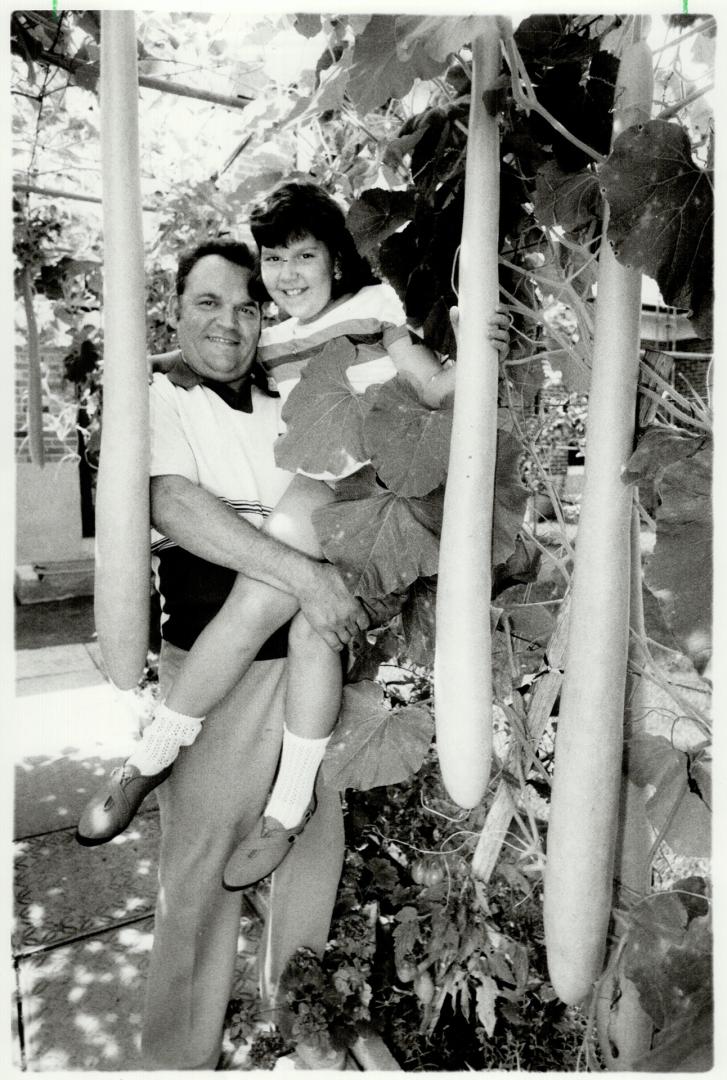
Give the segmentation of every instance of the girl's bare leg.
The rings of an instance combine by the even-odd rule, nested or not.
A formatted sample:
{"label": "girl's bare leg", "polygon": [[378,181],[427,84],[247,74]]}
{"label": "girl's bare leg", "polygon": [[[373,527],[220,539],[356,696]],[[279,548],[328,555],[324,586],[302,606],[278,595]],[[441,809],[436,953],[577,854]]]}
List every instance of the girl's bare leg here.
{"label": "girl's bare leg", "polygon": [[[189,745],[194,739],[208,710],[228,693],[247,670],[266,639],[295,613],[297,604],[294,598],[262,582],[239,575],[223,607],[198,638],[189,653],[171,690],[129,761],[147,776],[159,772],[174,760],[180,745]],[[334,495],[324,483],[296,476],[265,525],[265,531],[286,543],[314,557],[320,557],[321,552],[311,519],[313,510],[330,502]],[[337,655],[320,639],[327,654]],[[327,656],[329,670],[334,666]]]}
{"label": "girl's bare leg", "polygon": [[311,800],[317,774],[340,709],[342,689],[342,655],[333,651],[310,625],[303,614],[299,612],[291,623],[286,678],[285,720],[280,764],[272,792],[264,813],[289,829],[299,824]]}
{"label": "girl's bare leg", "polygon": [[[310,625],[300,611],[292,621],[289,633],[288,661],[286,668],[286,707],[281,759],[273,788],[264,815],[277,821],[287,830],[299,825],[310,803],[318,770],[340,710],[342,687],[342,659]],[[334,496],[324,483],[297,476],[269,522],[270,532],[277,538],[297,547],[302,523],[306,523],[303,539],[306,553],[320,558],[321,552],[311,518],[313,508],[327,505]]]}

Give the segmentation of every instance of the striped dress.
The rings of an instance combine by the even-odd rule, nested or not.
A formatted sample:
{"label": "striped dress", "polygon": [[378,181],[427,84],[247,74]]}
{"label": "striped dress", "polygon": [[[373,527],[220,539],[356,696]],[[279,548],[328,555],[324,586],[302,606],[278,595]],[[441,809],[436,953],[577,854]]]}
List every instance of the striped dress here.
{"label": "striped dress", "polygon": [[[395,377],[397,369],[387,351],[392,342],[410,336],[403,307],[394,289],[383,283],[365,287],[328,308],[317,318],[304,322],[292,317],[262,330],[257,356],[267,373],[274,381],[284,405],[308,363],[319,354],[327,343],[338,338],[346,338],[355,346],[355,358],[345,372],[356,394],[363,394],[369,386],[386,382]],[[361,462],[341,475],[347,475],[365,463]],[[327,474],[315,478],[331,480],[336,478]]]}

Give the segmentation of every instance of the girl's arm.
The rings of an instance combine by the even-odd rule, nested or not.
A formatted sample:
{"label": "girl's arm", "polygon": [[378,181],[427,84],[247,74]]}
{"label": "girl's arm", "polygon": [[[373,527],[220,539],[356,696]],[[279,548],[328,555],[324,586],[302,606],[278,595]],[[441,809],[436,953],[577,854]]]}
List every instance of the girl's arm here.
{"label": "girl's arm", "polygon": [[[455,366],[443,367],[435,353],[426,346],[406,338],[402,338],[389,345],[388,352],[398,372],[406,376],[413,384],[421,401],[432,408],[440,407],[454,392]],[[509,350],[509,334],[510,318],[504,310],[498,307],[489,325],[489,339],[502,357]],[[455,334],[457,329],[456,309],[452,309]]]}

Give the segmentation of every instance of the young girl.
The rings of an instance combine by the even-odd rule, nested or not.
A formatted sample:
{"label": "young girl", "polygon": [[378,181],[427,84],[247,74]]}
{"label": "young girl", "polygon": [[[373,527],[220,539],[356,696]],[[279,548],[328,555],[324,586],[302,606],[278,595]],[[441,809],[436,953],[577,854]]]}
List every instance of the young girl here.
{"label": "young girl", "polygon": [[[346,373],[357,394],[402,372],[414,385],[422,401],[437,408],[453,390],[454,368],[443,369],[435,355],[410,334],[403,309],[392,287],[378,282],[366,261],[359,256],[338,204],[313,183],[285,182],[251,210],[250,228],[260,251],[262,281],[272,302],[289,318],[261,332],[259,358],[276,383],[284,405],[308,363],[330,341],[343,337],[365,344]],[[166,778],[181,746],[193,743],[207,713],[243,676],[263,643],[287,618],[288,599],[266,583],[238,575],[224,606],[196,640],[165,702],[159,706],[124,768],[148,778],[138,799],[125,794],[125,814],[116,813],[112,832],[102,809],[108,802],[108,784],[91,800],[79,824],[77,838],[83,843],[102,843],[128,826],[145,795]],[[278,866],[316,807],[313,785],[340,708],[342,688],[342,659],[298,612],[290,625],[286,691],[286,716],[280,762],[268,803],[251,833],[234,852],[225,869],[225,883],[233,888],[253,884]],[[297,473],[264,526],[266,532],[317,559],[323,558],[312,521],[313,512],[334,500],[330,483],[361,468],[366,462],[349,461],[338,474],[313,477]],[[507,348],[506,318],[498,313],[491,326],[491,340],[501,351]]]}

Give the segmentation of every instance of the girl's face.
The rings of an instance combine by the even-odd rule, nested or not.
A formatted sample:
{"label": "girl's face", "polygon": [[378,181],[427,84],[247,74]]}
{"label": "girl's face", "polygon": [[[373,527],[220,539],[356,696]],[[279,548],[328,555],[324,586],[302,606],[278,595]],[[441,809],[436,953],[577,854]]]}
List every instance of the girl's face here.
{"label": "girl's face", "polygon": [[283,312],[302,321],[310,320],[320,314],[330,304],[333,276],[333,260],[326,244],[307,233],[302,238],[291,240],[286,246],[268,247],[263,246],[261,250],[261,271],[263,282],[271,298]]}

